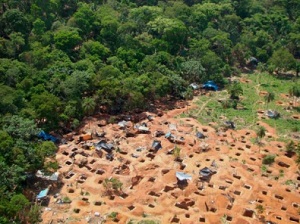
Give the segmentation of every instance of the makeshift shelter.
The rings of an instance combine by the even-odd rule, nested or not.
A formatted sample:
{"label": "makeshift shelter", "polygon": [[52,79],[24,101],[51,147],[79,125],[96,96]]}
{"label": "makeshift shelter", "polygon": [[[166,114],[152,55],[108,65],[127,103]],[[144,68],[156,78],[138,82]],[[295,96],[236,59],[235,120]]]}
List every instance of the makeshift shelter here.
{"label": "makeshift shelter", "polygon": [[159,130],[157,130],[156,132],[155,130],[154,136],[157,137],[163,136],[165,133],[163,131]]}
{"label": "makeshift shelter", "polygon": [[87,141],[92,139],[92,134],[91,133],[87,133],[85,134],[81,134],[83,135],[79,136],[79,140],[80,142],[83,141]]}
{"label": "makeshift shelter", "polygon": [[177,183],[178,187],[182,189],[188,185],[187,179],[188,180],[192,181],[190,180],[192,180],[192,176],[188,174],[181,172],[176,172]]}
{"label": "makeshift shelter", "polygon": [[236,127],[234,123],[235,122],[229,121],[225,121],[224,123],[226,127],[231,129],[235,129]]}
{"label": "makeshift shelter", "polygon": [[192,180],[192,176],[183,172],[176,172],[176,175],[177,179],[181,181],[186,180]]}
{"label": "makeshift shelter", "polygon": [[125,128],[126,127],[128,122],[124,120],[119,122],[118,121],[118,125],[121,127],[119,128]]}
{"label": "makeshift shelter", "polygon": [[188,86],[190,87],[194,90],[196,90],[200,88],[198,84],[194,83],[192,83]]}
{"label": "makeshift shelter", "polygon": [[165,134],[165,138],[166,138],[170,140],[174,140],[175,138],[175,136],[170,132],[169,132]]}
{"label": "makeshift shelter", "polygon": [[39,132],[38,137],[46,141],[51,141],[55,143],[59,140],[58,139],[52,135],[51,135],[47,133],[42,130],[43,131]]}
{"label": "makeshift shelter", "polygon": [[57,181],[59,176],[59,174],[60,173],[56,172],[51,175],[46,175],[40,170],[38,170],[36,174],[36,177],[38,177],[46,180]]}
{"label": "makeshift shelter", "polygon": [[154,120],[154,116],[150,115],[148,115],[147,118],[149,121],[153,121]]}
{"label": "makeshift shelter", "polygon": [[204,137],[206,136],[202,133],[198,131],[196,134],[196,137],[200,139],[206,138]]}
{"label": "makeshift shelter", "polygon": [[208,90],[212,90],[217,91],[219,89],[217,85],[214,81],[208,81],[202,85],[202,88]]}
{"label": "makeshift shelter", "polygon": [[248,60],[247,65],[248,63],[248,66],[256,67],[257,66],[259,62],[257,58],[253,57],[250,57]]}
{"label": "makeshift shelter", "polygon": [[142,123],[141,125],[137,124],[136,126],[135,124],[135,128],[141,133],[148,133],[149,132],[149,128],[148,128],[146,123]]}
{"label": "makeshift shelter", "polygon": [[270,118],[274,118],[275,119],[279,117],[280,117],[280,113],[274,110],[266,110],[268,111],[264,114]]}
{"label": "makeshift shelter", "polygon": [[205,167],[199,171],[200,179],[201,180],[205,181],[209,181],[212,175],[216,173],[207,167]]}
{"label": "makeshift shelter", "polygon": [[36,198],[39,200],[43,199],[43,198],[47,197],[48,193],[50,188],[49,187],[45,189],[41,191],[40,191]]}
{"label": "makeshift shelter", "polygon": [[157,151],[162,148],[161,141],[155,140],[154,140],[151,147],[153,150]]}
{"label": "makeshift shelter", "polygon": [[106,155],[106,159],[110,161],[112,161],[114,158],[113,153],[107,153]]}
{"label": "makeshift shelter", "polygon": [[95,144],[95,148],[96,150],[100,150],[102,149],[108,153],[111,153],[114,148],[113,144],[108,143],[104,140],[103,140],[99,141],[99,142]]}

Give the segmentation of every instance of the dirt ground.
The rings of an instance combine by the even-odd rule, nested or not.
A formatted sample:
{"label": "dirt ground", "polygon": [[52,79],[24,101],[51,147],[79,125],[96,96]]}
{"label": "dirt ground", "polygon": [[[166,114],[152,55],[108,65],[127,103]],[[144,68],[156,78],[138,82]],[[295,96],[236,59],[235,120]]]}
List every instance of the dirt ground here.
{"label": "dirt ground", "polygon": [[[191,101],[189,106],[176,104],[174,109],[152,113],[148,112],[141,114],[139,124],[145,123],[149,129],[147,133],[138,132],[131,121],[127,122],[126,127],[122,128],[116,123],[108,123],[108,116],[101,115],[87,119],[85,124],[80,133],[67,136],[69,140],[64,144],[60,145],[56,158],[59,163],[60,180],[63,184],[61,188],[51,188],[49,193],[50,203],[43,208],[42,218],[44,223],[103,223],[127,223],[131,220],[156,220],[162,223],[234,223],[238,224],[247,223],[259,223],[263,220],[275,223],[299,223],[300,199],[300,175],[295,161],[295,155],[289,158],[285,153],[285,143],[276,140],[276,131],[262,121],[258,124],[266,127],[267,133],[262,142],[262,147],[255,143],[256,133],[250,130],[232,130],[216,131],[212,124],[208,126],[202,126],[195,118],[180,118],[179,114],[186,113],[195,106]],[[112,195],[108,195],[103,185],[104,180],[111,177],[117,178],[123,183],[122,190]],[[106,153],[101,149],[102,155],[92,145],[103,139],[114,146],[114,159],[110,161],[106,159]],[[270,153],[277,155],[273,165],[266,166],[268,170],[262,171],[262,160],[265,155]],[[207,166],[213,173],[208,180],[200,180],[199,171]],[[176,172],[183,172],[191,176],[191,180],[187,180],[187,185],[182,184],[176,177]],[[161,141],[162,148],[156,152],[150,149],[154,140]],[[92,133],[92,139],[79,142],[79,138],[84,136],[84,133]],[[180,149],[180,158],[176,159],[172,151],[175,147]],[[195,135],[198,131],[204,134],[206,138],[200,139]],[[169,132],[174,136],[173,142],[164,136]],[[59,203],[67,197],[72,203]],[[161,131],[163,136],[155,136],[157,131]],[[105,137],[97,137],[97,134],[105,133]],[[262,205],[263,209],[259,212],[258,205]]]}

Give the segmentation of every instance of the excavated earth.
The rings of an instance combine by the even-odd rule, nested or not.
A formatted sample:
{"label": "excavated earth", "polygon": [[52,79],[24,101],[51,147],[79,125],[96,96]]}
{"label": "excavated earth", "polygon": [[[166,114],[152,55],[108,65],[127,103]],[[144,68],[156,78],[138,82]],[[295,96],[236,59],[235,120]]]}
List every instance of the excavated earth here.
{"label": "excavated earth", "polygon": [[[162,223],[234,223],[238,224],[259,223],[263,220],[275,223],[299,223],[300,199],[300,175],[295,161],[296,155],[287,155],[285,151],[285,143],[277,141],[276,131],[262,121],[257,124],[266,127],[267,133],[260,146],[252,141],[257,137],[254,130],[236,130],[216,131],[212,124],[207,126],[202,125],[195,118],[180,118],[180,114],[185,113],[196,106],[190,101],[191,106],[178,105],[176,109],[162,111],[158,113],[143,113],[138,124],[145,123],[150,131],[145,133],[139,133],[132,122],[127,122],[124,128],[120,127],[117,121],[109,123],[109,117],[102,115],[87,119],[85,125],[79,133],[66,136],[66,143],[60,145],[56,157],[59,164],[60,184],[54,184],[49,193],[49,202],[43,209],[42,217],[44,223],[103,223],[127,223],[131,220],[156,220]],[[113,161],[106,160],[106,153],[102,150],[100,154],[92,145],[103,139],[115,146]],[[103,185],[104,180],[111,177],[119,179],[123,183],[122,191],[108,194]],[[277,154],[275,162],[262,173],[262,158],[268,154]],[[208,181],[199,180],[199,171],[206,167],[215,172]],[[176,172],[183,172],[190,175],[193,179],[187,181],[187,185],[182,185],[176,177]],[[179,141],[172,142],[163,135],[155,138],[157,130],[165,134],[171,132]],[[154,140],[161,141],[162,148],[156,152],[150,149]],[[180,159],[176,159],[172,151],[176,147],[180,148]],[[200,139],[195,135],[199,131],[205,135],[205,139]],[[258,212],[257,205],[262,205],[264,209],[263,213]],[[60,203],[65,198],[70,199],[71,203]],[[101,133],[105,133],[105,137],[98,137]]]}

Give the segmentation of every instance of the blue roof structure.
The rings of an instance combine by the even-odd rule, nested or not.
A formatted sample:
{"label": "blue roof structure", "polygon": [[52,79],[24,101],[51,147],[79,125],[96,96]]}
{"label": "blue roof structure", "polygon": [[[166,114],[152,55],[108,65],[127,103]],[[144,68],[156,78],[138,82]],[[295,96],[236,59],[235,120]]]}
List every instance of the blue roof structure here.
{"label": "blue roof structure", "polygon": [[214,81],[207,81],[207,82],[203,84],[202,88],[216,91],[219,89],[217,85]]}
{"label": "blue roof structure", "polygon": [[47,188],[41,191],[40,192],[37,196],[36,198],[39,199],[41,199],[47,196],[49,191],[49,188]]}
{"label": "blue roof structure", "polygon": [[157,150],[161,149],[162,148],[161,141],[155,140],[154,140],[152,144],[152,149]]}
{"label": "blue roof structure", "polygon": [[41,138],[46,141],[50,141],[54,142],[54,143],[58,141],[59,140],[55,137],[47,133],[42,130],[38,135],[39,138]]}

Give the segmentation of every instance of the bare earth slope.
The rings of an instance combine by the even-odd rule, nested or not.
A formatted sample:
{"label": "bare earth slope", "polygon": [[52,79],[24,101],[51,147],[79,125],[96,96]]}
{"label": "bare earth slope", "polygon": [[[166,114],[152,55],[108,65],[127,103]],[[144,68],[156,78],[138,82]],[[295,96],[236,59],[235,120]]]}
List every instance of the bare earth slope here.
{"label": "bare earth slope", "polygon": [[[256,135],[254,131],[246,130],[229,130],[222,132],[218,132],[211,126],[203,126],[196,120],[192,118],[181,118],[177,117],[193,107],[193,102],[189,102],[192,106],[166,111],[160,117],[155,114],[147,113],[155,118],[151,121],[146,118],[138,123],[146,122],[149,133],[139,133],[133,128],[133,124],[129,122],[125,130],[116,124],[105,124],[105,120],[94,118],[89,120],[82,131],[97,133],[106,132],[104,139],[115,145],[114,158],[112,162],[105,158],[105,151],[101,157],[93,147],[89,148],[84,145],[99,142],[101,138],[94,134],[92,139],[78,143],[78,135],[59,148],[57,159],[60,165],[59,174],[64,186],[58,190],[54,188],[50,190],[50,201],[47,208],[43,208],[43,223],[100,223],[104,220],[108,223],[136,223],[140,220],[155,220],[161,223],[234,223],[238,224],[247,223],[260,223],[263,219],[277,223],[299,223],[300,192],[299,188],[300,174],[295,173],[298,169],[294,161],[295,157],[290,158],[286,156],[284,150],[286,144],[272,140],[266,141],[269,136],[276,136],[276,131],[264,123],[260,123],[267,128],[267,134],[264,140],[265,145],[260,147],[252,142]],[[112,177],[117,178],[123,183],[122,191],[109,196],[103,186],[103,180]],[[269,153],[277,154],[274,164],[263,173],[261,169],[263,156]],[[199,171],[206,167],[216,172],[208,181],[199,181]],[[192,180],[187,180],[187,186],[183,186],[177,181],[176,172],[183,172],[192,176]],[[163,135],[155,138],[155,132],[159,130],[165,133],[171,132],[176,138],[176,143],[172,142]],[[161,141],[162,148],[156,152],[150,152],[153,140]],[[175,146],[180,148],[180,159],[175,162],[175,156],[170,152]],[[197,131],[201,132],[207,137],[201,140],[195,136]],[[70,199],[72,203],[57,203],[66,197]],[[260,204],[265,209],[260,214],[257,208]],[[131,133],[135,137],[126,137],[126,133]],[[292,180],[292,183],[286,181]]]}

